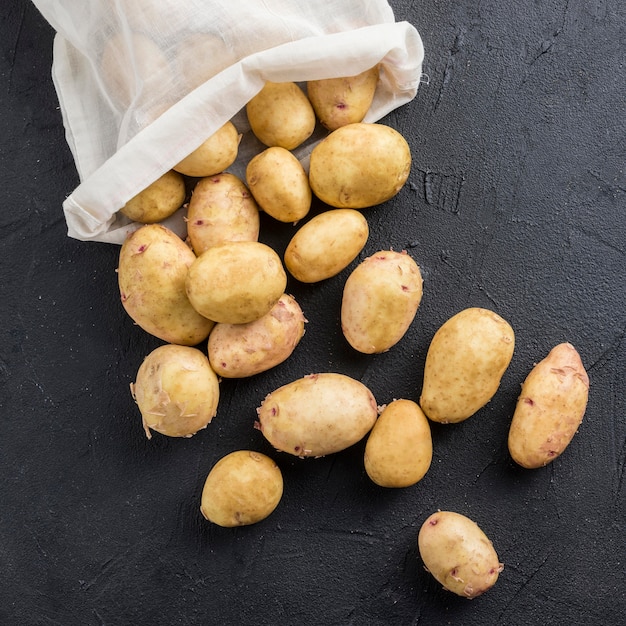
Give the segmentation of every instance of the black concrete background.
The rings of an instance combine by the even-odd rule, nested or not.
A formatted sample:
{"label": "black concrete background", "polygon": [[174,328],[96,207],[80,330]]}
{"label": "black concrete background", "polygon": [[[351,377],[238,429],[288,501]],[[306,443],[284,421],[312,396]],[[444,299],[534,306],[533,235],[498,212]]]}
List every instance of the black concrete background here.
{"label": "black concrete background", "polygon": [[[396,18],[416,25],[425,43],[424,81],[415,100],[382,120],[405,134],[412,148],[413,166],[409,182],[396,198],[367,212],[372,233],[362,258],[381,248],[407,249],[422,267],[426,285],[422,305],[408,335],[387,354],[366,357],[349,350],[339,330],[338,311],[342,285],[349,271],[316,287],[289,284],[311,322],[293,358],[272,371],[245,381],[223,381],[219,413],[209,428],[190,439],[146,438],[128,388],[143,357],[160,343],[132,324],[119,303],[115,271],[118,247],[68,239],[60,204],[78,183],[50,76],[52,31],[29,1],[17,0],[1,9],[0,226],[2,268],[0,307],[0,621],[4,625],[386,624],[543,625],[619,624],[625,612],[626,341],[625,283],[626,197],[625,77],[626,5],[621,0],[393,1]],[[254,428],[255,408],[269,390],[312,371],[341,371],[368,383],[381,404],[399,396],[418,400],[425,352],[435,329],[454,313],[468,306],[492,307],[514,326],[517,342],[514,358],[493,401],[464,424],[433,428],[434,458],[429,474],[413,488],[392,491],[374,487],[362,468],[363,443],[332,457],[303,461],[273,452]],[[592,383],[585,421],[565,454],[548,467],[530,472],[514,466],[507,453],[506,437],[519,386],[532,364],[563,340],[578,347]],[[506,566],[495,588],[471,602],[446,593],[422,568],[415,540],[421,523],[435,509],[451,509],[472,517],[489,535]],[[216,459],[233,450],[246,447],[272,454],[284,472],[285,495],[274,515],[255,526],[223,530],[204,521],[198,510],[203,480]],[[261,239],[283,250],[292,230],[265,222]]]}

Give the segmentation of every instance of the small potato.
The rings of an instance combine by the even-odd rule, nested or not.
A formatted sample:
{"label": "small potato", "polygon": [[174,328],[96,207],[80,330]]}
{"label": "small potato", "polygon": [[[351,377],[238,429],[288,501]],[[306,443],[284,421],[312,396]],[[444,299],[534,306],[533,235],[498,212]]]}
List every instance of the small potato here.
{"label": "small potato", "polygon": [[287,279],[280,258],[272,248],[260,242],[227,242],[210,248],[201,254],[190,267],[186,279],[186,292],[193,307],[202,315],[217,322],[232,324],[244,324],[258,319],[269,312],[285,291]]}
{"label": "small potato", "polygon": [[141,223],[148,224],[160,222],[170,216],[183,206],[186,195],[186,191],[184,177],[171,169],[127,202],[119,211],[131,220]]}
{"label": "small potato", "polygon": [[259,208],[251,193],[242,180],[233,174],[225,172],[214,176],[202,178],[196,185],[192,193],[188,208],[187,219],[187,228],[189,240],[195,253],[199,255],[210,247],[231,241],[258,241],[260,227]]}
{"label": "small potato", "polygon": [[254,524],[268,517],[278,506],[283,494],[283,478],[280,469],[272,459],[261,453],[248,450],[237,450],[221,458],[210,471],[205,482],[201,498],[201,513],[208,521],[223,527],[233,527]]}
{"label": "small potato", "polygon": [[284,254],[284,260],[287,270],[298,280],[305,283],[315,283],[337,275],[355,259],[366,244],[369,234],[368,222],[361,212],[353,209],[332,209],[316,215],[296,232],[289,243]]}
{"label": "small potato", "polygon": [[189,268],[196,260],[194,253],[174,232],[159,224],[144,225],[127,237],[120,249],[118,272],[118,281],[122,305],[134,322],[147,332],[169,343],[193,346],[205,340],[215,323],[200,314],[194,308],[187,297],[185,283]]}
{"label": "small potato", "polygon": [[423,478],[431,465],[433,450],[430,424],[419,406],[414,401],[402,399],[392,401],[383,409],[367,439],[364,456],[364,465],[366,472],[372,481],[382,487],[399,488],[411,486]]}
{"label": "small potato", "polygon": [[445,589],[465,598],[472,599],[489,590],[496,582],[504,566],[499,559],[491,541],[474,521],[459,513],[447,511],[438,511],[427,518],[421,527],[418,536],[418,547],[421,558],[426,568]]}
{"label": "small potato", "polygon": [[298,221],[307,215],[311,207],[312,195],[307,174],[298,159],[288,150],[277,145],[266,149],[251,159],[246,168],[246,180],[249,188],[258,204],[264,212],[280,222],[293,223]]}
{"label": "small potato", "polygon": [[375,66],[355,76],[316,80],[307,82],[307,95],[322,125],[331,131],[348,124],[362,122],[372,103],[379,78],[379,67]]}
{"label": "small potato", "polygon": [[332,132],[313,148],[310,156],[309,179],[312,191],[320,200],[333,207],[360,209],[380,204],[390,199],[397,194],[404,185],[409,176],[411,164],[411,155],[408,143],[398,131],[386,125],[360,122],[343,126]]}
{"label": "small potato", "polygon": [[341,451],[357,443],[372,429],[378,414],[375,398],[369,389],[359,381],[339,373],[321,373],[306,376],[283,386],[268,395],[257,410],[258,420],[256,426],[275,448],[298,457],[318,457]]}
{"label": "small potato", "polygon": [[219,398],[219,384],[217,376],[211,367],[207,358],[198,348],[168,344],[156,348],[145,358],[138,370],[136,380],[131,386],[131,392],[140,410],[146,436],[150,440],[152,430],[171,437],[190,437],[208,425],[216,414]]}
{"label": "small potato", "polygon": [[416,315],[422,296],[423,281],[419,267],[406,252],[379,251],[362,262],[355,268],[346,281],[343,292],[341,310],[341,324],[344,335],[352,347],[362,353],[371,354],[387,351],[403,337]]}
{"label": "small potato", "polygon": [[498,389],[501,379],[513,356],[515,341],[513,329],[504,319],[494,312],[483,308],[472,307],[458,313],[444,323],[434,335],[428,350],[425,362],[420,406],[430,420],[442,423],[456,423],[467,419],[489,402]]}
{"label": "small potato", "polygon": [[284,293],[269,312],[257,320],[246,324],[216,324],[208,339],[208,355],[212,366],[218,375],[227,378],[239,378],[252,376],[276,366],[284,361],[292,354],[304,333],[305,319],[303,312],[294,298]]}
{"label": "small potato", "polygon": [[295,82],[267,82],[258,94],[251,99],[246,106],[247,117],[253,134],[264,144],[269,147],[279,146],[289,150],[293,150],[309,138],[315,129],[316,117],[312,105],[300,87]]}
{"label": "small potato", "polygon": [[212,135],[205,140],[193,151],[172,169],[190,177],[209,177],[222,172],[235,162],[238,155],[239,145],[241,138],[233,123],[228,121]]}
{"label": "small potato", "polygon": [[588,401],[589,379],[577,350],[570,343],[561,343],[554,347],[544,359],[535,365],[525,380],[515,409],[508,436],[508,448],[514,461],[526,469],[538,468],[546,465],[562,454],[571,441],[582,421]]}

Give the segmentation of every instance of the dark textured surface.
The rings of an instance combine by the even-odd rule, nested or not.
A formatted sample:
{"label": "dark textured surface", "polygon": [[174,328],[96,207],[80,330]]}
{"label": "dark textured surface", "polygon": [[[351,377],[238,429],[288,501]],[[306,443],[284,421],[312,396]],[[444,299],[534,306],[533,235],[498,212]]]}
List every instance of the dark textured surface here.
{"label": "dark textured surface", "polygon": [[[1,625],[346,624],[581,625],[622,623],[625,611],[626,517],[625,295],[626,186],[625,77],[626,4],[620,0],[394,1],[395,17],[415,23],[425,43],[425,81],[414,100],[384,120],[407,136],[415,159],[409,182],[396,199],[368,211],[371,235],[363,256],[385,247],[406,248],[421,266],[425,280],[424,300],[409,334],[388,353],[368,358],[348,350],[337,323],[341,289],[347,273],[317,286],[290,285],[310,320],[305,337],[290,361],[252,380],[223,382],[219,413],[209,428],[190,439],[145,438],[128,386],[145,354],[160,343],[137,329],[120,308],[115,271],[118,249],[113,245],[81,243],[67,238],[60,204],[78,183],[50,78],[52,32],[30,3],[19,0],[4,8],[1,20],[0,232],[2,251],[0,354],[0,619]],[[276,386],[313,371],[340,370],[369,384],[381,405],[396,397],[419,398],[423,360],[430,338],[441,323],[467,305],[493,308],[516,329],[516,354],[493,401],[463,425],[433,427],[434,459],[426,478],[412,488],[394,491],[376,488],[363,472],[362,444],[332,457],[303,461],[274,453],[253,427],[256,405]],[[531,471],[515,467],[507,454],[506,437],[519,386],[531,366],[562,340],[577,346],[592,382],[586,418],[567,452],[547,468]],[[424,571],[415,547],[419,525],[435,509],[452,509],[474,518],[490,537],[506,566],[495,588],[470,602],[446,592]],[[274,456],[284,473],[285,494],[273,516],[255,526],[228,530],[209,525],[199,514],[199,498],[206,473],[221,455],[246,446]],[[282,250],[292,230],[265,223],[262,238]]]}

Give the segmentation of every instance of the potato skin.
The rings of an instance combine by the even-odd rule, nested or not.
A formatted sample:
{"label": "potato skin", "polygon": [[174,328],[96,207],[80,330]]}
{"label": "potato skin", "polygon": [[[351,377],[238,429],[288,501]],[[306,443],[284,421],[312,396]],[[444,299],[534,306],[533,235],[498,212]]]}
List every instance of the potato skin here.
{"label": "potato skin", "polygon": [[193,252],[174,232],[159,224],[142,226],[127,237],[120,249],[118,272],[118,281],[122,305],[132,319],[145,331],[169,343],[193,346],[205,340],[215,323],[200,314],[192,306],[186,294],[185,282],[189,267],[193,264],[196,258]]}
{"label": "potato skin", "polygon": [[286,223],[294,223],[302,219],[309,213],[312,200],[312,194],[309,183],[308,176],[300,162],[291,151],[279,146],[275,146],[266,149],[252,158],[246,168],[246,179],[248,186],[256,201],[263,211],[278,221]]}
{"label": "potato skin", "polygon": [[284,252],[284,263],[290,274],[302,283],[315,283],[337,275],[355,259],[364,247],[369,235],[369,226],[367,220],[360,211],[353,209],[331,209],[318,214],[301,227],[293,236]]}
{"label": "potato skin", "polygon": [[155,349],[145,358],[138,370],[135,381],[131,386],[131,392],[141,412],[143,425],[147,438],[151,438],[151,430],[173,437],[190,437],[208,425],[216,414],[219,398],[219,381],[206,356],[198,348],[167,344]]}
{"label": "potato skin", "polygon": [[421,527],[418,536],[418,549],[425,567],[444,588],[462,597],[473,599],[490,589],[496,582],[504,566],[499,560],[492,543],[476,523],[464,515],[450,511],[439,511],[429,516]]}
{"label": "potato skin", "polygon": [[378,65],[353,76],[307,81],[307,94],[317,116],[324,127],[332,131],[347,124],[361,122],[367,113],[372,103],[379,78],[379,69]]}
{"label": "potato skin", "polygon": [[522,389],[516,405],[508,436],[508,447],[513,460],[523,467],[530,469],[538,468],[546,465],[562,454],[573,438],[583,419],[588,400],[589,378],[578,352],[571,343],[561,343],[552,348],[547,356],[533,367],[522,385]]}
{"label": "potato skin", "polygon": [[368,437],[364,454],[364,465],[366,472],[372,481],[382,487],[395,488],[408,487],[420,481],[426,474],[431,464],[433,452],[431,430],[428,420],[417,403],[406,399],[400,399],[390,402],[381,412]]}
{"label": "potato skin", "polygon": [[346,281],[343,292],[341,310],[341,323],[344,336],[354,349],[367,354],[380,353],[388,350],[403,337],[414,318],[421,302],[423,282],[419,266],[406,252],[384,251],[378,252],[364,260],[355,268]]}
{"label": "potato skin", "polygon": [[276,449],[299,457],[318,457],[341,451],[360,441],[372,428],[377,418],[378,412],[375,398],[369,389],[359,381],[342,374],[329,372],[309,375],[283,386],[268,395],[257,410],[258,418],[256,426]]}
{"label": "potato skin", "polygon": [[246,104],[246,111],[252,132],[262,143],[269,147],[279,146],[289,150],[293,150],[309,138],[315,129],[316,117],[312,105],[300,87],[295,82],[266,82],[261,91]]}
{"label": "potato skin", "polygon": [[411,164],[411,152],[406,139],[395,129],[379,123],[365,123],[361,122],[343,126],[332,132],[313,148],[310,156],[309,179],[312,191],[320,200],[333,207],[361,209],[381,204],[396,195],[405,184],[410,172]]}
{"label": "potato skin", "polygon": [[165,219],[182,207],[186,196],[185,182],[183,176],[177,172],[171,170],[165,173],[127,202],[125,206],[121,208],[120,212],[132,220],[144,224],[156,223]]}
{"label": "potato skin", "polygon": [[256,320],[247,324],[216,324],[209,336],[208,345],[208,356],[213,368],[219,376],[226,378],[237,378],[248,377],[268,370],[283,362],[292,354],[304,333],[306,320],[300,306],[292,296],[284,293],[267,314]]}
{"label": "potato skin", "polygon": [[278,506],[283,494],[283,479],[281,471],[275,461],[260,452],[246,450],[236,450],[219,459],[207,475],[201,497],[201,514],[209,521],[223,527],[234,527],[254,524],[268,517]]}
{"label": "potato skin", "polygon": [[509,323],[495,312],[479,307],[470,307],[459,312],[446,321],[435,333],[428,350],[424,368],[422,392],[419,403],[428,418],[439,423],[458,423],[470,417],[491,400],[498,388],[502,377],[512,358],[515,344],[514,332]]}
{"label": "potato skin", "polygon": [[193,189],[187,212],[187,228],[189,240],[195,253],[199,255],[211,247],[229,241],[258,241],[260,226],[259,207],[243,181],[233,174],[225,172],[214,176],[201,178]]}
{"label": "potato skin", "polygon": [[189,269],[186,279],[186,292],[193,307],[201,314],[219,323],[240,324],[251,322],[258,319],[270,311],[285,291],[286,283],[286,275],[280,258],[272,248],[260,242],[243,242],[226,242],[210,248],[197,257]]}

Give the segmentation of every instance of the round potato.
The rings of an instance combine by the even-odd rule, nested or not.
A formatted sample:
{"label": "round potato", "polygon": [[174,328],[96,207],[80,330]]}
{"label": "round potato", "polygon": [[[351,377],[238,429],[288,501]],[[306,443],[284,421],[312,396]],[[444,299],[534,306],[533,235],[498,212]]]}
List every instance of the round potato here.
{"label": "round potato", "polygon": [[214,176],[202,178],[193,189],[187,212],[187,228],[189,240],[195,253],[199,255],[210,247],[231,241],[258,241],[260,227],[259,208],[251,193],[243,181],[233,174],[225,172]]}
{"label": "round potato", "polygon": [[146,436],[150,439],[152,430],[171,437],[190,437],[208,425],[216,414],[219,398],[219,384],[217,376],[211,367],[208,358],[198,349],[193,347],[168,344],[154,349],[142,363],[137,373],[136,380],[131,386],[131,392],[140,410]]}
{"label": "round potato", "polygon": [[266,149],[251,159],[246,168],[246,180],[249,188],[258,204],[264,212],[280,222],[293,223],[298,221],[307,215],[311,207],[312,195],[307,174],[298,159],[288,150],[277,145]]}
{"label": "round potato", "polygon": [[421,527],[418,536],[418,549],[422,560],[426,568],[445,589],[465,598],[472,599],[487,591],[495,584],[504,565],[500,562],[492,543],[478,525],[466,516],[450,511],[438,511],[428,517]]}
{"label": "round potato", "polygon": [[515,341],[513,329],[504,319],[494,312],[484,308],[472,307],[458,313],[444,323],[435,334],[428,349],[424,369],[420,406],[430,420],[442,423],[456,423],[467,419],[489,402],[498,389],[501,379],[513,356]]}
{"label": "round potato", "polygon": [[248,450],[237,450],[221,458],[213,467],[206,478],[201,497],[201,514],[209,521],[223,527],[233,527],[254,524],[268,517],[278,506],[283,494],[283,481],[282,474],[277,464],[269,457],[261,453]]}
{"label": "round potato", "polygon": [[251,322],[258,319],[270,311],[285,291],[287,279],[280,258],[272,248],[260,242],[241,242],[227,242],[210,248],[197,257],[189,269],[186,279],[186,292],[193,307],[202,315],[217,322],[232,324],[241,324]]}
{"label": "round potato", "polygon": [[403,337],[416,315],[422,296],[423,281],[419,267],[413,259],[405,252],[379,251],[359,264],[348,277],[343,290],[341,310],[341,326],[345,337],[352,347],[362,353],[371,354],[387,351]]}
{"label": "round potato", "polygon": [[233,123],[228,121],[212,135],[205,140],[186,157],[172,168],[176,171],[190,177],[208,177],[222,172],[235,162],[238,155],[239,145],[241,138]]}
{"label": "round potato", "polygon": [[208,355],[212,366],[218,375],[227,378],[239,378],[252,376],[276,366],[284,361],[292,354],[303,335],[306,321],[300,306],[292,296],[284,293],[269,312],[257,320],[246,324],[216,324],[208,339]]}
{"label": "round potato", "polygon": [[250,100],[246,106],[247,117],[253,134],[264,144],[269,147],[279,146],[289,150],[293,150],[309,138],[315,129],[316,117],[312,105],[300,87],[295,82],[266,82],[261,91]]}
{"label": "round potato", "polygon": [[348,124],[362,122],[372,103],[379,78],[379,68],[376,66],[354,76],[307,81],[307,94],[317,116],[323,126],[331,131]]}
{"label": "round potato", "polygon": [[119,211],[132,220],[140,223],[149,224],[160,222],[173,214],[183,205],[186,195],[186,190],[184,178],[180,173],[170,170],[161,176],[147,187],[132,198]]}
{"label": "round potato", "polygon": [[118,281],[122,305],[134,322],[147,332],[169,343],[193,346],[205,340],[215,323],[200,314],[194,308],[187,297],[185,283],[189,268],[196,260],[194,253],[174,232],[159,224],[143,225],[127,237],[120,249],[118,272]]}
{"label": "round potato", "polygon": [[353,209],[332,209],[317,215],[300,228],[291,239],[284,253],[285,266],[292,276],[303,283],[315,283],[337,275],[355,259],[364,247],[369,235],[368,222],[361,212]]}
{"label": "round potato", "polygon": [[383,409],[367,439],[364,455],[364,465],[366,472],[372,481],[382,487],[397,488],[408,487],[420,481],[426,474],[431,464],[433,452],[431,430],[428,420],[417,403],[403,398],[392,402]]}
{"label": "round potato", "polygon": [[372,429],[378,414],[375,398],[369,389],[361,382],[339,373],[321,373],[306,376],[283,386],[268,395],[257,410],[258,418],[256,426],[276,449],[298,457],[319,457],[343,450],[358,442]]}
{"label": "round potato", "polygon": [[313,148],[310,156],[309,179],[312,191],[320,200],[333,207],[360,209],[380,204],[390,199],[397,194],[404,185],[409,176],[411,164],[411,155],[408,143],[398,131],[386,125],[360,122],[343,126],[332,132]]}
{"label": "round potato", "polygon": [[588,400],[589,378],[577,350],[570,343],[562,343],[555,346],[544,359],[534,366],[523,383],[521,392],[516,405],[508,436],[508,447],[513,460],[523,467],[531,469],[545,466],[562,454],[573,438],[583,419]]}

